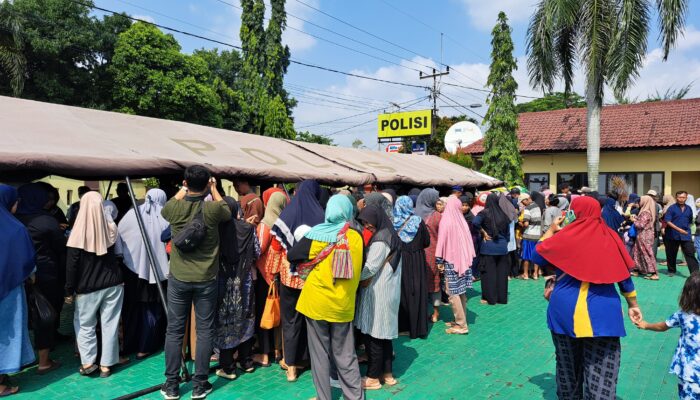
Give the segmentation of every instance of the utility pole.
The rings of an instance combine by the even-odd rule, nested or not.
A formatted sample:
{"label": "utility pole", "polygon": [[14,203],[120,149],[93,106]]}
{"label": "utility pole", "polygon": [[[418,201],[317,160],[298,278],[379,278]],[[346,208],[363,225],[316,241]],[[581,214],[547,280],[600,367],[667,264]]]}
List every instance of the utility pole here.
{"label": "utility pole", "polygon": [[[423,74],[423,72],[419,72],[420,79],[426,79],[433,78],[433,86],[431,91],[431,95],[433,102],[432,117],[431,138],[435,134],[437,126],[437,98],[439,94],[439,89],[437,83],[437,78],[450,73],[448,65],[445,71],[437,71],[433,68],[432,74]],[[427,145],[426,148],[427,151]]]}

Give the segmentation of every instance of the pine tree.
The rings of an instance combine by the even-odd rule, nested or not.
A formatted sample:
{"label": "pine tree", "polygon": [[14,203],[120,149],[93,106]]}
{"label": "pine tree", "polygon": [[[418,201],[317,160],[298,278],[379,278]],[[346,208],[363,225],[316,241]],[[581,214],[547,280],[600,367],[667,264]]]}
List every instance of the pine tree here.
{"label": "pine tree", "polygon": [[500,12],[498,16],[498,22],[492,32],[492,47],[490,71],[487,83],[491,90],[487,103],[489,107],[483,122],[488,128],[485,134],[482,172],[502,180],[508,185],[522,185],[523,174],[522,169],[522,160],[518,147],[517,131],[518,125],[515,103],[515,93],[517,89],[517,84],[512,74],[517,68],[516,59],[512,55],[514,47],[511,37],[511,29],[507,23],[506,13]]}

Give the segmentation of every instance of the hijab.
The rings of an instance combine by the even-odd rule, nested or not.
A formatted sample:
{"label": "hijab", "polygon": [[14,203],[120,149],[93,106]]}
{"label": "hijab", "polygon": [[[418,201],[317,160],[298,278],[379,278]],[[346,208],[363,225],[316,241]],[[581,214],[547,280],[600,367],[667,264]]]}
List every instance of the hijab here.
{"label": "hijab", "polygon": [[49,202],[49,193],[44,186],[38,183],[30,183],[22,186],[18,189],[18,194],[20,201],[17,211],[17,215],[26,215],[47,214],[43,207]]}
{"label": "hijab", "polygon": [[439,193],[436,189],[432,188],[427,188],[422,190],[418,196],[415,209],[415,214],[424,220],[428,218],[432,213],[436,211],[436,204],[439,197]]}
{"label": "hijab", "polygon": [[263,206],[268,208],[268,204],[271,196],[275,193],[281,193],[289,200],[285,190],[281,188],[274,187],[268,189],[263,192],[262,196]]}
{"label": "hijab", "polygon": [[504,211],[499,203],[501,199],[505,199],[507,206],[514,210],[514,208],[505,196],[494,193],[490,193],[486,200],[485,206],[479,215],[483,217],[484,223],[483,221],[484,230],[493,238],[499,235],[507,236],[509,234],[509,230],[511,219]]}
{"label": "hijab", "polygon": [[328,203],[331,196],[330,190],[328,188],[322,187],[321,186],[320,191],[319,203],[324,210],[327,206]]}
{"label": "hijab", "polygon": [[395,190],[391,189],[386,189],[381,192],[390,202],[392,206],[394,205],[397,199],[397,194]]}
{"label": "hijab", "polygon": [[35,252],[33,243],[25,226],[12,215],[11,209],[18,200],[18,191],[13,187],[6,185],[0,184],[0,246],[3,250],[0,254],[0,296],[0,300],[4,299],[9,293],[23,283],[31,274],[35,266]]}
{"label": "hijab", "polygon": [[476,201],[474,206],[473,206],[471,211],[473,215],[477,215],[484,209],[489,192],[480,192],[476,198]]}
{"label": "hijab", "polygon": [[640,196],[639,195],[635,193],[631,193],[628,198],[628,204],[638,204],[640,200]]}
{"label": "hijab", "polygon": [[220,248],[222,259],[230,266],[238,266],[240,262],[246,259],[250,261],[255,261],[252,259],[255,255],[255,229],[253,225],[236,217],[240,212],[240,205],[234,198],[227,196],[223,198],[231,211],[232,215],[232,219],[221,224],[220,227],[221,243]]}
{"label": "hijab", "polygon": [[261,222],[267,226],[270,227],[274,226],[275,223],[288,203],[288,199],[284,192],[275,191],[270,194],[265,202],[265,211],[264,216]]}
{"label": "hijab", "polygon": [[408,197],[412,200],[413,204],[414,209],[415,208],[417,204],[417,199],[421,191],[419,188],[412,188],[408,193]]}
{"label": "hijab", "polygon": [[537,204],[541,211],[543,211],[546,209],[545,198],[543,194],[539,192],[535,191],[532,191],[530,195],[533,202]]}
{"label": "hijab", "polygon": [[418,231],[422,219],[414,213],[413,203],[409,196],[400,196],[397,200],[393,210],[393,227],[398,233],[399,238],[405,243],[410,243],[415,237]]}
{"label": "hijab", "polygon": [[696,218],[698,214],[698,210],[694,196],[691,194],[687,194],[687,199],[685,204],[690,208],[692,212],[693,218],[694,219]]}
{"label": "hijab", "polygon": [[85,194],[80,201],[80,208],[74,225],[67,243],[67,247],[79,249],[101,256],[107,253],[108,249],[116,243],[118,232],[116,224],[110,219],[108,219],[103,206],[103,199],[99,192],[92,191]]}
{"label": "hijab", "polygon": [[575,220],[552,237],[540,243],[537,247],[537,252],[553,265],[580,281],[598,284],[611,284],[625,280],[630,276],[629,269],[635,265],[619,235],[608,227],[601,214],[601,210],[596,200],[590,197],[585,196],[575,199],[572,203],[571,208],[576,216]]}
{"label": "hijab", "polygon": [[[616,206],[616,200],[611,197],[607,197],[604,205],[601,212],[601,216],[602,218],[609,228],[617,232],[617,230],[621,225],[624,221],[624,217],[617,211]],[[575,216],[578,218],[578,215]]]}
{"label": "hijab", "polygon": [[391,202],[381,193],[374,192],[369,194],[365,198],[365,205],[368,206],[372,205],[384,210],[388,218],[393,218],[393,210]]}
{"label": "hijab", "polygon": [[308,230],[314,226],[323,222],[325,218],[325,213],[319,201],[321,194],[321,188],[318,182],[314,180],[304,180],[296,188],[295,195],[289,204],[281,212],[279,218],[275,222],[271,229],[272,233],[286,250],[291,249],[296,242],[301,239]]}
{"label": "hijab", "polygon": [[304,237],[316,241],[328,243],[336,243],[338,234],[353,218],[353,207],[347,195],[334,195],[329,199],[325,213],[324,222],[313,227]]}
{"label": "hijab", "polygon": [[401,260],[399,250],[401,242],[394,229],[393,224],[384,210],[376,205],[367,205],[360,213],[358,217],[359,220],[373,225],[376,230],[372,235],[366,247],[368,251],[372,244],[376,242],[383,242],[389,247],[390,251],[389,255],[391,259],[390,264],[395,273]]}
{"label": "hijab", "polygon": [[459,276],[463,276],[471,266],[476,255],[471,234],[468,226],[461,211],[462,202],[456,196],[450,196],[447,201],[440,223],[438,233],[438,240],[435,255],[454,265],[455,270]]}
{"label": "hijab", "polygon": [[[505,195],[499,195],[498,198],[498,205],[509,220],[510,221],[516,221],[519,216],[519,211],[516,206],[514,206],[510,199]],[[488,198],[487,200],[487,206],[488,204]]]}
{"label": "hijab", "polygon": [[673,196],[669,195],[664,195],[662,200],[663,204],[663,214],[665,214],[672,205],[675,204],[675,200]]}
{"label": "hijab", "polygon": [[559,204],[558,206],[561,211],[567,211],[569,207],[569,201],[566,196],[558,196],[559,198]]}
{"label": "hijab", "polygon": [[640,212],[647,211],[651,216],[651,220],[653,224],[656,220],[657,216],[657,212],[656,203],[653,197],[646,195],[641,197],[640,202]]}
{"label": "hijab", "polygon": [[169,265],[165,244],[160,240],[162,232],[169,227],[169,223],[162,217],[161,212],[167,200],[167,194],[162,189],[150,189],[146,194],[145,202],[136,209],[131,208],[124,216],[118,225],[120,249],[124,259],[124,264],[140,278],[152,284],[157,282],[151,271],[146,245],[141,234],[137,219],[137,211],[141,216],[147,237],[156,260],[156,269],[159,273],[158,280],[166,280],[169,273]]}
{"label": "hijab", "polygon": [[466,212],[468,213],[463,214],[464,218],[468,223],[472,222],[475,216],[471,211],[471,204],[473,200],[473,196],[467,195],[463,195],[459,197],[461,203],[470,205],[470,210]]}

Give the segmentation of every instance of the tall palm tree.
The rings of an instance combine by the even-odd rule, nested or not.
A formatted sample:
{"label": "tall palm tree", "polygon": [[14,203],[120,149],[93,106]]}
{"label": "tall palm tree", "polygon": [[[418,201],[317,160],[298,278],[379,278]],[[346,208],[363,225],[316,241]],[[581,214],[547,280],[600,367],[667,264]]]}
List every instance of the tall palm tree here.
{"label": "tall palm tree", "polygon": [[22,25],[17,15],[13,13],[10,2],[0,2],[0,69],[9,79],[11,89],[14,96],[18,97],[22,92],[24,85],[27,67],[26,59],[23,52],[24,47],[22,37]]}
{"label": "tall palm tree", "polygon": [[580,62],[586,75],[587,131],[587,148],[588,182],[590,187],[597,188],[600,156],[600,124],[604,85],[608,84],[617,96],[622,96],[638,76],[646,54],[650,23],[650,15],[653,8],[657,10],[659,22],[660,38],[665,62],[683,29],[690,0],[541,0],[530,22],[527,35],[528,69],[531,86],[551,92],[556,81],[562,78],[567,95],[571,91],[575,65]]}

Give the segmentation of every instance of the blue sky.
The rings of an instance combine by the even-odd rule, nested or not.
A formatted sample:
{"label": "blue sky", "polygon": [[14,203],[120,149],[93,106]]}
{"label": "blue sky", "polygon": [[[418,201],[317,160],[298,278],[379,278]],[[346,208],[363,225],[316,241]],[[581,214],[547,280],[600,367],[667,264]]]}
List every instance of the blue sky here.
{"label": "blue sky", "polygon": [[[519,68],[515,75],[519,85],[519,95],[537,96],[538,92],[529,87],[525,62],[525,31],[536,0],[344,0],[287,0],[288,24],[284,39],[291,49],[293,59],[343,71],[415,85],[429,85],[432,81],[419,79],[417,70],[429,71],[429,67],[440,67],[439,63],[450,65],[453,72],[441,81],[442,99],[438,100],[441,115],[468,114],[478,118],[486,112],[484,92],[445,85],[446,83],[481,88],[486,80],[490,53],[490,33],[499,11],[505,11],[510,20]],[[332,137],[337,144],[347,146],[358,138],[371,148],[376,148],[376,110],[395,111],[396,104],[407,109],[430,108],[425,89],[392,85],[337,74],[292,64],[285,80],[287,87],[300,102],[294,111],[295,127]],[[94,0],[96,5],[229,43],[239,44],[238,33],[240,22],[239,0]],[[628,96],[643,99],[649,94],[697,81],[700,77],[700,1],[691,1],[686,33],[666,63],[661,60],[656,29],[650,36],[646,65]],[[202,40],[175,34],[185,52],[198,48],[222,47]],[[366,31],[362,32],[307,6],[311,6]],[[696,82],[690,97],[700,97],[700,82]],[[580,93],[584,92],[579,72],[575,88]],[[480,108],[463,109],[457,105],[485,104]],[[376,58],[341,47],[337,44],[370,54]],[[444,33],[441,56],[440,32]],[[608,94],[605,102],[613,102],[614,98]],[[338,122],[316,124],[342,118]],[[327,30],[346,36],[342,37]]]}

